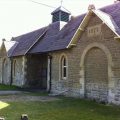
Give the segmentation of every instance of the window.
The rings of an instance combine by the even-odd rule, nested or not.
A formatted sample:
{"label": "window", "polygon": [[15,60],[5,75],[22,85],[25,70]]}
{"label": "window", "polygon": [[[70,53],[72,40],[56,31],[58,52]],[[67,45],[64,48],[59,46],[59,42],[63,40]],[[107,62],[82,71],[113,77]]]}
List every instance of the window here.
{"label": "window", "polygon": [[67,77],[67,66],[68,68],[67,64],[67,60],[65,56],[62,56],[61,61],[61,79],[66,79]]}

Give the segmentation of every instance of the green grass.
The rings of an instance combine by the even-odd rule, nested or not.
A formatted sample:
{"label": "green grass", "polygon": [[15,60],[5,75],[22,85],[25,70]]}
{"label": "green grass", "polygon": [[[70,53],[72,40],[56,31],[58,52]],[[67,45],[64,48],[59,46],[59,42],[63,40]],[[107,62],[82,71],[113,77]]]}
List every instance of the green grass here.
{"label": "green grass", "polygon": [[20,88],[15,86],[11,85],[13,86],[0,84],[0,90],[18,90]]}
{"label": "green grass", "polygon": [[100,104],[86,100],[75,99],[69,98],[61,98],[61,100],[58,100],[50,102],[8,102],[9,106],[6,107],[0,110],[0,116],[5,116],[6,120],[19,120],[22,113],[28,114],[30,120],[120,120],[120,107],[116,106],[109,106],[101,104]]}

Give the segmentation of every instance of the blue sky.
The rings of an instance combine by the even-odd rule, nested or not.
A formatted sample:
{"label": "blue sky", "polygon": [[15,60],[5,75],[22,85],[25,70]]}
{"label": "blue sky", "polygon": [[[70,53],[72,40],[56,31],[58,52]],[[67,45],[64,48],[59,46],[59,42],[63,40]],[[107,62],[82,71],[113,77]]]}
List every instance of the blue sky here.
{"label": "blue sky", "polygon": [[[3,37],[4,38],[8,40],[13,36],[13,37],[18,36],[25,33],[38,29],[51,23],[51,13],[54,9],[34,3],[29,0],[0,0],[0,41]],[[95,8],[99,8],[106,5],[114,3],[114,0],[63,0],[63,6],[69,10],[74,16],[79,15],[86,12],[89,4],[93,4],[97,7]],[[56,7],[56,8],[60,6],[61,2],[61,0],[33,0],[37,2],[38,2],[52,6]]]}

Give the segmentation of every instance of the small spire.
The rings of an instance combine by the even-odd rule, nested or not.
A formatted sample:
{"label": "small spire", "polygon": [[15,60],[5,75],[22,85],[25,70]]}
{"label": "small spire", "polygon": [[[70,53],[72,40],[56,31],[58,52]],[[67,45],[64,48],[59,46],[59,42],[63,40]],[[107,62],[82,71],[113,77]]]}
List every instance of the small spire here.
{"label": "small spire", "polygon": [[2,41],[6,41],[5,37],[4,39],[3,37]]}
{"label": "small spire", "polygon": [[95,10],[95,8],[94,4],[90,4],[88,7],[89,12],[91,10]]}

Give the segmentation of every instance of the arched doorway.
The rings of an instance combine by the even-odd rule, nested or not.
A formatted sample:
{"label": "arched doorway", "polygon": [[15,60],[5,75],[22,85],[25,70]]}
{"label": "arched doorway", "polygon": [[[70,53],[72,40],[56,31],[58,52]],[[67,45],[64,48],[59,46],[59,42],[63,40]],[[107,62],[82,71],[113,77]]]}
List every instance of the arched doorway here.
{"label": "arched doorway", "polygon": [[[112,61],[112,56],[108,48],[102,44],[97,42],[93,42],[95,43],[92,43],[87,46],[86,47],[83,52],[81,56],[80,65],[80,84],[82,87],[80,89],[80,95],[84,97],[88,97],[93,99],[109,102],[111,102],[114,98],[114,93],[112,93],[112,87],[110,86],[114,86],[114,82],[112,82],[113,80],[114,75],[112,69],[112,68],[114,65]],[[93,72],[94,73],[90,73],[95,75],[94,69],[96,63],[96,65],[100,65],[104,62],[104,63],[107,62],[106,66],[102,66],[105,67],[106,74],[105,72],[105,74],[107,79],[106,80],[107,84],[108,83],[107,87],[106,87],[103,85],[106,90],[107,92],[108,90],[108,94],[105,95],[103,92],[102,96],[106,96],[105,97],[101,97],[101,93],[97,95],[100,97],[96,97],[96,95],[97,94],[95,94],[87,93],[85,92],[87,91],[86,88],[87,87],[86,82],[87,77],[89,78],[86,73],[87,72]],[[91,61],[89,60],[93,61],[93,66],[94,67],[90,67],[91,69],[90,71],[89,69],[86,71],[86,70],[89,65],[88,61]],[[94,87],[98,87],[100,88],[98,91],[103,88],[101,88],[100,87],[102,86],[98,86],[94,84]],[[90,85],[88,89],[92,90],[92,86],[91,88]],[[95,91],[94,89],[92,93],[95,93]],[[95,60],[95,58],[97,56],[97,59]],[[101,75],[104,73],[100,73]],[[92,57],[93,55],[93,58],[90,58]],[[102,71],[99,69],[98,69],[98,70]],[[99,62],[96,61],[98,61],[99,59]],[[98,55],[96,54],[100,54]],[[94,59],[94,60],[91,60],[93,59]],[[100,68],[99,66],[98,68]],[[106,69],[107,67],[107,71]],[[106,91],[105,93],[107,93]],[[107,101],[106,100],[107,97]],[[88,96],[89,95],[91,96]]]}
{"label": "arched doorway", "polygon": [[108,98],[108,62],[106,54],[105,55],[104,51],[97,47],[94,47],[90,49],[87,53],[85,57],[84,65],[85,67],[85,97],[92,99],[98,100],[99,101],[103,101],[107,102]]}

